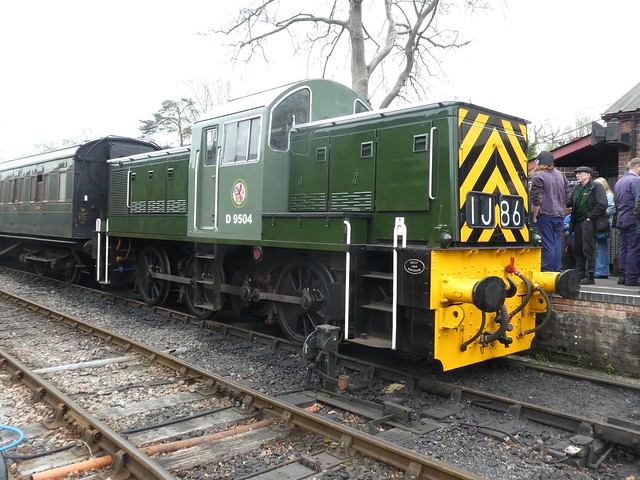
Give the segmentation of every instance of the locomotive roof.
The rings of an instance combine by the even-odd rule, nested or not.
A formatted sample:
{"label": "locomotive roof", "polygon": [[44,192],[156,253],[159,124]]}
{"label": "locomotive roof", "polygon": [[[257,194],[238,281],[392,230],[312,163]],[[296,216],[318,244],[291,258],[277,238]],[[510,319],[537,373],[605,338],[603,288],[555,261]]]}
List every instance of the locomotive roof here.
{"label": "locomotive roof", "polygon": [[122,163],[132,161],[154,158],[167,156],[169,155],[181,153],[189,153],[191,149],[189,144],[189,146],[185,146],[153,151],[149,152],[141,153],[129,156],[123,157],[114,158],[107,161],[107,163]]}
{"label": "locomotive roof", "polygon": [[272,102],[292,84],[287,85],[237,98],[215,107],[198,119],[196,123],[200,121],[219,117],[267,106]]}
{"label": "locomotive roof", "polygon": [[445,101],[434,103],[423,103],[407,106],[400,106],[391,108],[374,110],[321,120],[300,124],[292,128],[292,131],[307,128],[313,128],[327,126],[333,126],[341,124],[347,124],[365,119],[370,119],[396,116],[404,114],[418,112],[424,110],[433,108],[462,107],[473,109],[479,109],[483,111],[511,118],[526,124],[530,123],[528,121],[518,117],[482,107],[470,103],[457,101]]}
{"label": "locomotive roof", "polygon": [[72,158],[77,155],[81,150],[86,149],[88,155],[90,147],[99,143],[111,141],[133,143],[158,147],[153,143],[131,138],[118,136],[106,136],[84,142],[79,144],[48,152],[41,153],[10,160],[0,163],[0,170],[6,170],[59,159],[68,158]]}
{"label": "locomotive roof", "polygon": [[317,82],[338,85],[344,88],[348,88],[338,82],[326,79],[308,79],[294,82],[255,93],[229,100],[229,101],[215,107],[199,118],[196,123],[207,120],[224,116],[243,112],[259,108],[265,108],[273,104],[284,94]]}

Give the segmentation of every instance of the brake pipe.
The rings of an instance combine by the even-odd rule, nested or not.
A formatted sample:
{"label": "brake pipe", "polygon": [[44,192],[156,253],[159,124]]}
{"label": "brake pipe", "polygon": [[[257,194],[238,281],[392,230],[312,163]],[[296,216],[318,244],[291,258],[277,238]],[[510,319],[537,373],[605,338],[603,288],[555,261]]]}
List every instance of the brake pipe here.
{"label": "brake pipe", "polygon": [[482,331],[483,330],[486,323],[486,312],[482,311],[482,319],[481,324],[478,330],[474,336],[468,340],[463,343],[460,347],[460,351],[462,352],[466,351],[467,347],[473,342],[481,335]]}
{"label": "brake pipe", "polygon": [[513,310],[509,315],[509,319],[513,318],[516,314],[520,312],[528,303],[531,297],[532,293],[531,285],[527,278],[515,267],[515,258],[511,256],[510,262],[505,268],[505,272],[518,276],[522,280],[526,288],[526,293],[520,305]]}
{"label": "brake pipe", "polygon": [[510,319],[522,310],[528,303],[530,299],[532,294],[532,290],[530,282],[528,280],[522,273],[518,272],[517,275],[523,282],[526,288],[526,293],[520,305],[513,310],[509,315]]}
{"label": "brake pipe", "polygon": [[482,334],[481,341],[484,346],[486,346],[497,339],[507,347],[511,344],[513,340],[506,336],[506,332],[512,330],[513,327],[510,323],[510,317],[507,310],[506,305],[503,304],[498,311],[496,318],[499,318],[499,328],[493,332],[486,332]]}
{"label": "brake pipe", "polygon": [[525,331],[518,335],[520,338],[526,335],[537,332],[539,330],[544,327],[548,320],[551,318],[553,310],[551,308],[550,298],[543,288],[536,284],[535,286],[536,290],[540,292],[546,302],[547,306],[547,312],[542,322],[537,326],[531,329]]}

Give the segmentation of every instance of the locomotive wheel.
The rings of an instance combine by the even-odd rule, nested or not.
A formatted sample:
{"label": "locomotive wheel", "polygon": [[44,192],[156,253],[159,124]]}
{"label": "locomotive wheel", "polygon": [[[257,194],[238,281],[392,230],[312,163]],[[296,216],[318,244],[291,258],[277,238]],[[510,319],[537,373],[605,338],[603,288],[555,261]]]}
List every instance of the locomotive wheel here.
{"label": "locomotive wheel", "polygon": [[290,262],[279,276],[276,288],[277,294],[297,296],[301,297],[301,305],[282,303],[276,304],[276,311],[278,322],[284,333],[291,341],[301,344],[309,334],[313,332],[318,324],[335,324],[330,319],[327,313],[329,301],[329,286],[333,281],[331,274],[325,266],[320,263],[312,261]]}
{"label": "locomotive wheel", "polygon": [[82,272],[81,268],[77,267],[74,262],[67,262],[66,266],[65,264],[64,279],[68,284],[74,284],[78,283],[81,277]]}
{"label": "locomotive wheel", "polygon": [[161,305],[167,298],[170,288],[170,282],[151,277],[150,273],[154,272],[157,273],[171,274],[169,260],[167,254],[162,248],[152,247],[147,247],[142,251],[137,265],[135,277],[136,289],[143,301],[149,305]]}
{"label": "locomotive wheel", "polygon": [[47,269],[44,267],[37,266],[33,268],[35,272],[38,276],[45,276],[47,272]]}
{"label": "locomotive wheel", "polygon": [[[192,315],[199,319],[206,319],[211,317],[215,312],[212,310],[201,308],[195,305],[195,285],[185,285],[184,288],[185,301],[188,309]],[[195,256],[191,255],[187,261],[184,277],[193,278],[195,270]],[[203,289],[203,294],[201,298],[201,303],[214,303],[214,298],[213,300],[214,292],[210,289]]]}

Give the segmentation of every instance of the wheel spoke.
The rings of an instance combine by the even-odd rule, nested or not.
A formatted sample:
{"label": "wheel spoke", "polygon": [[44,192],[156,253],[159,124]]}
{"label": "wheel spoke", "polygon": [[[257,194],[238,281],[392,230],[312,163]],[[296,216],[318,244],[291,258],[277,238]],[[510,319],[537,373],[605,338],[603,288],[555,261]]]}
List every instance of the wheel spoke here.
{"label": "wheel spoke", "polygon": [[[188,308],[192,315],[200,319],[210,318],[215,312],[212,310],[196,306],[196,286],[195,285],[185,285],[184,288],[185,299]],[[185,276],[192,279],[195,275],[195,257],[193,254],[187,261],[185,272]],[[204,287],[201,292],[201,302],[213,304],[214,303],[213,296],[214,295],[213,290]]]}
{"label": "wheel spoke", "polygon": [[333,280],[330,272],[322,263],[307,260],[291,263],[281,272],[276,287],[276,291],[281,294],[290,296],[309,297],[302,303],[306,306],[282,303],[276,306],[278,321],[283,331],[291,341],[300,343],[321,324],[325,324],[331,322],[325,311],[328,303],[329,285]]}
{"label": "wheel spoke", "polygon": [[170,274],[170,266],[168,258],[164,250],[154,247],[148,247],[141,252],[136,271],[136,283],[137,291],[145,302],[150,305],[161,305],[166,299],[169,293],[170,281],[155,279],[150,276],[150,272],[165,273]]}

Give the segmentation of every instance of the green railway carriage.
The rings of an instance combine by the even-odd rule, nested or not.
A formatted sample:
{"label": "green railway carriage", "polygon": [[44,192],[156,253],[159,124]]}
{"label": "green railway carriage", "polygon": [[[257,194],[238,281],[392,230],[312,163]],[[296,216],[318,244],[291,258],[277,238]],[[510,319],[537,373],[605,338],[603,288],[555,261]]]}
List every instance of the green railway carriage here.
{"label": "green railway carriage", "polygon": [[576,273],[540,272],[540,250],[530,232],[525,120],[462,102],[449,102],[369,112],[364,101],[349,89],[332,82],[311,79],[224,104],[193,126],[192,148],[133,157],[110,163],[111,188],[109,218],[99,224],[99,280],[112,284],[116,278],[134,281],[142,297],[150,304],[162,303],[173,288],[195,316],[205,317],[224,308],[263,315],[268,323],[278,323],[289,338],[299,342],[309,340],[319,325],[336,325],[345,341],[410,352],[437,359],[447,370],[530,348],[538,314],[550,315],[549,292],[572,297],[579,291]]}
{"label": "green railway carriage", "polygon": [[32,264],[40,273],[51,270],[63,273],[69,281],[77,280],[83,267],[87,267],[91,248],[90,244],[97,219],[105,216],[107,205],[106,163],[108,159],[159,149],[155,144],[125,137],[109,136],[64,149],[13,160],[0,164],[0,254],[17,256],[22,262]]}

